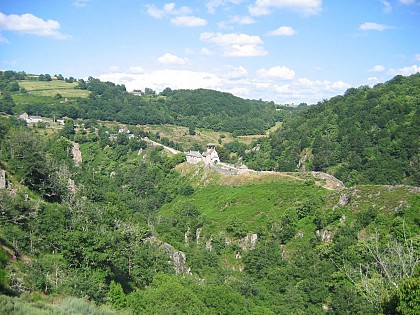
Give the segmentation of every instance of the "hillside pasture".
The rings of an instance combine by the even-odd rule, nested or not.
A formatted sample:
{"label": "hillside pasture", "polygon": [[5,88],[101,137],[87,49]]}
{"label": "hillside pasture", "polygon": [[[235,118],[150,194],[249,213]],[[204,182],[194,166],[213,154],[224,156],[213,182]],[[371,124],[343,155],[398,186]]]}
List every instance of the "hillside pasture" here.
{"label": "hillside pasture", "polygon": [[227,132],[219,132],[207,129],[195,128],[196,135],[190,135],[187,127],[165,124],[167,125],[139,125],[138,127],[145,131],[153,133],[159,133],[160,137],[166,138],[182,145],[186,149],[190,148],[194,143],[199,143],[204,150],[207,143],[213,143],[218,144],[220,138],[222,142],[221,144],[227,143],[236,140],[242,143],[246,144],[250,144],[254,141],[263,137],[267,137],[264,135],[257,135],[241,136],[234,138],[231,133]]}
{"label": "hillside pasture", "polygon": [[79,97],[84,98],[89,96],[90,92],[91,91],[75,89],[78,83],[76,82],[72,83],[68,83],[62,80],[43,81],[27,80],[19,81],[20,87],[25,89],[29,94],[37,96],[54,96],[58,93],[64,97],[71,98]]}

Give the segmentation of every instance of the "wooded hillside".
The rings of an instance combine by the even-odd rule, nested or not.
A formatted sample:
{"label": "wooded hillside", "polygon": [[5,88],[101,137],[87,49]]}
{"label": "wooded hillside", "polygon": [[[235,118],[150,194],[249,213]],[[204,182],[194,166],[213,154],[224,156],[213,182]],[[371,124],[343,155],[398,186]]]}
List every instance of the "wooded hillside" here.
{"label": "wooded hillside", "polygon": [[268,168],[283,171],[293,171],[301,169],[329,172],[351,186],[356,183],[395,184],[407,184],[420,185],[420,143],[419,139],[420,113],[420,73],[408,77],[398,76],[383,84],[379,84],[372,88],[365,86],[350,89],[342,96],[338,96],[309,107],[294,118],[285,121],[281,129],[272,134],[262,146],[262,150],[245,156],[247,163],[253,167]]}

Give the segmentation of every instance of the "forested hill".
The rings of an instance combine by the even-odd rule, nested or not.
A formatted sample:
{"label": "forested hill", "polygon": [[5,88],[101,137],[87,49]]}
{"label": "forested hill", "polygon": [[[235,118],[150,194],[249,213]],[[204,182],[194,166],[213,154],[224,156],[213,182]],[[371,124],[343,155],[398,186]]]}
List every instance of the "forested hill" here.
{"label": "forested hill", "polygon": [[[64,117],[103,120],[111,120],[129,124],[173,124],[189,127],[192,133],[197,128],[205,128],[217,131],[231,132],[238,135],[263,134],[285,115],[277,111],[273,102],[268,102],[242,99],[231,94],[206,89],[190,90],[172,90],[168,87],[159,94],[147,87],[144,92],[132,94],[127,92],[124,85],[117,85],[111,82],[103,82],[90,76],[88,80],[64,79],[60,74],[53,78],[49,75],[29,76],[22,72],[6,71],[0,73],[0,88],[4,94],[0,99],[0,112],[6,112],[10,114],[19,114],[26,112],[31,115],[40,115],[50,117]],[[66,97],[59,92],[71,89],[84,97]],[[44,95],[34,98],[34,92],[59,91],[54,95]]]}
{"label": "forested hill", "polygon": [[275,110],[274,102],[268,103],[262,101],[246,100],[235,96],[229,93],[225,93],[207,89],[187,90],[179,90],[171,91],[167,89],[160,93],[168,96],[165,102],[176,121],[188,126],[194,126],[211,129],[217,131],[221,130],[231,132],[238,134],[260,134],[274,125],[275,121],[281,117]]}
{"label": "forested hill", "polygon": [[350,185],[357,183],[396,184],[407,184],[420,185],[420,155],[419,151],[420,111],[420,73],[408,77],[398,76],[387,82],[371,88],[367,86],[348,89],[345,94],[309,107],[294,118],[286,121],[281,129],[272,134],[260,151],[251,152],[246,158],[250,165],[257,167],[261,160],[265,160],[265,166],[283,171],[291,171],[301,169],[329,172]]}

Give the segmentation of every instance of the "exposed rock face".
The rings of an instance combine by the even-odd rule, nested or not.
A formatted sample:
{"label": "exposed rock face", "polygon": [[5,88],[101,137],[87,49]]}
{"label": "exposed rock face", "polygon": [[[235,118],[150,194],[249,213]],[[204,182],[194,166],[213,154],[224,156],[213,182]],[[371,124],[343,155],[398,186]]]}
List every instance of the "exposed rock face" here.
{"label": "exposed rock face", "polygon": [[156,244],[167,253],[169,257],[173,263],[175,271],[177,275],[182,273],[187,274],[191,274],[191,269],[187,267],[186,260],[186,254],[181,251],[176,251],[173,246],[167,243],[163,242],[156,237],[154,236],[150,236],[143,241],[146,242],[150,242]]}
{"label": "exposed rock face", "polygon": [[6,187],[6,176],[5,171],[0,169],[0,189],[5,189]]}
{"label": "exposed rock face", "polygon": [[318,178],[322,180],[325,180],[325,185],[322,186],[328,189],[341,189],[345,188],[345,186],[343,182],[331,175],[326,173],[312,171],[311,173],[314,178]]}
{"label": "exposed rock face", "polygon": [[74,162],[76,166],[80,166],[82,163],[82,155],[80,149],[80,145],[77,143],[73,143],[72,151],[73,159]]}
{"label": "exposed rock face", "polygon": [[181,251],[177,251],[172,253],[172,257],[171,257],[174,264],[175,271],[177,275],[180,274],[189,274],[191,273],[190,268],[187,268],[186,263],[186,254]]}
{"label": "exposed rock face", "polygon": [[239,241],[239,246],[240,246],[242,250],[253,250],[255,247],[258,239],[258,235],[255,233],[249,233],[249,234]]}
{"label": "exposed rock face", "polygon": [[187,230],[184,234],[184,240],[185,244],[186,244],[188,245],[191,232],[190,233],[190,228],[189,226]]}
{"label": "exposed rock face", "polygon": [[201,228],[197,228],[196,233],[196,243],[199,244],[199,242],[201,234],[202,229]]}
{"label": "exposed rock face", "polygon": [[212,249],[212,240],[211,237],[208,241],[207,240],[205,245],[207,250],[211,251]]}
{"label": "exposed rock face", "polygon": [[332,238],[332,234],[331,231],[327,230],[317,230],[316,232],[317,236],[319,236],[321,238],[322,242],[326,243],[330,242]]}
{"label": "exposed rock face", "polygon": [[349,199],[347,195],[346,194],[342,194],[339,199],[338,205],[343,206],[347,205],[349,203]]}

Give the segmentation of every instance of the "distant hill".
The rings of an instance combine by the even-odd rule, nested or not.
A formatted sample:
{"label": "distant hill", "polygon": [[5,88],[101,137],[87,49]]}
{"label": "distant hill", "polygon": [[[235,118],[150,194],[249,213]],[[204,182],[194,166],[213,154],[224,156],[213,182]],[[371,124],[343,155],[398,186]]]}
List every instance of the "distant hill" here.
{"label": "distant hill", "polygon": [[343,96],[337,96],[301,111],[296,117],[288,120],[261,145],[261,150],[250,152],[245,158],[248,164],[254,168],[269,168],[283,171],[304,170],[326,171],[334,175],[348,184],[363,183],[388,184],[399,184],[403,183],[420,185],[420,73],[408,77],[398,76],[387,82],[374,87],[364,86],[347,90]]}
{"label": "distant hill", "polygon": [[65,79],[61,76],[39,75],[28,76],[24,73],[11,71],[0,72],[0,88],[6,101],[0,100],[0,110],[13,114],[19,114],[23,112],[33,115],[64,117],[116,121],[127,124],[171,124],[188,127],[190,134],[194,134],[196,128],[204,128],[216,131],[230,132],[237,136],[242,135],[263,134],[286,116],[295,112],[291,109],[287,111],[276,111],[276,105],[272,102],[242,99],[231,94],[206,89],[188,90],[173,90],[167,88],[159,94],[150,89],[146,89],[146,93],[128,93],[124,85],[118,85],[111,82],[103,82],[90,76],[87,80]]}

